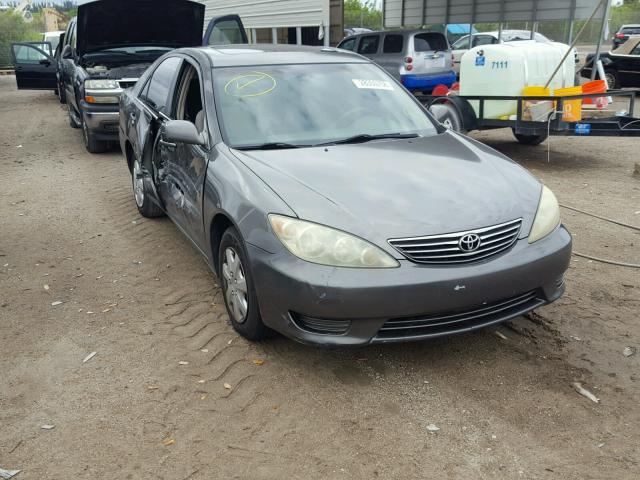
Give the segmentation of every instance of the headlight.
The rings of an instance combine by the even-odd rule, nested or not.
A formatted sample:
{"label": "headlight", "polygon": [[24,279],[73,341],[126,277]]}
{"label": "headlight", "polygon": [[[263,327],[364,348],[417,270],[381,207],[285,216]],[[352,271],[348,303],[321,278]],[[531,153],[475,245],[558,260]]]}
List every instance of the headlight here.
{"label": "headlight", "polygon": [[319,264],[340,267],[365,268],[392,268],[400,266],[397,261],[381,249],[361,239],[347,233],[317,224],[279,215],[269,215],[269,220],[276,235],[286,248],[294,255],[303,260]]}
{"label": "headlight", "polygon": [[543,238],[552,232],[560,224],[560,215],[559,204],[556,197],[550,189],[543,185],[540,201],[534,222],[528,239],[529,243],[533,243]]}
{"label": "headlight", "polygon": [[84,81],[85,89],[107,90],[111,90],[118,89],[119,85],[117,81],[109,79],[89,79]]}

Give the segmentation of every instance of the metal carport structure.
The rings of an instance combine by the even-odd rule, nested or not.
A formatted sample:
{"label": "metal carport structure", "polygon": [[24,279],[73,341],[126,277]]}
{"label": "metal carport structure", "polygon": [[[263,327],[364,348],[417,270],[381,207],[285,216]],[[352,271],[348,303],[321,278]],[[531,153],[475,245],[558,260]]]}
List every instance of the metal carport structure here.
{"label": "metal carport structure", "polygon": [[570,24],[569,43],[576,42],[573,33],[573,25],[575,20],[590,20],[599,17],[602,21],[600,39],[596,53],[596,62],[599,57],[600,49],[610,8],[610,0],[447,0],[383,0],[383,24],[386,29],[422,26],[432,24],[448,24],[452,23],[473,25],[479,23],[499,23],[499,30],[502,30],[502,24],[509,21],[529,21],[532,26],[532,37],[537,22],[567,20]]}
{"label": "metal carport structure", "polygon": [[[534,22],[556,20],[584,20],[590,17],[600,0],[443,0],[383,0],[384,28],[400,28],[406,26],[411,26],[443,23],[444,24],[456,23],[461,24],[489,23],[513,21],[527,21]],[[596,14],[597,18],[603,18],[603,8]]]}

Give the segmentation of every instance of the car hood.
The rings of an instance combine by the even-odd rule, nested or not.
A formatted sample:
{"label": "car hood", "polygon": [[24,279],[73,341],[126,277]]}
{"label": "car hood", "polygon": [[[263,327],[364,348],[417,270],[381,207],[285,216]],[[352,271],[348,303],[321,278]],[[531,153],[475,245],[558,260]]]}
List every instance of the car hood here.
{"label": "car hood", "polygon": [[521,238],[528,235],[536,212],[541,192],[541,184],[523,168],[485,145],[458,134],[447,132],[435,136],[415,139],[371,142],[365,144],[268,151],[233,151],[236,156],[257,175],[303,219],[331,226],[358,235],[394,252],[387,244],[387,239],[448,233],[490,226],[522,218]]}
{"label": "car hood", "polygon": [[161,46],[177,48],[202,45],[202,34],[204,23],[204,5],[193,1],[183,0],[99,0],[83,4],[78,7],[77,26],[77,53],[80,55],[109,48],[128,46]]}

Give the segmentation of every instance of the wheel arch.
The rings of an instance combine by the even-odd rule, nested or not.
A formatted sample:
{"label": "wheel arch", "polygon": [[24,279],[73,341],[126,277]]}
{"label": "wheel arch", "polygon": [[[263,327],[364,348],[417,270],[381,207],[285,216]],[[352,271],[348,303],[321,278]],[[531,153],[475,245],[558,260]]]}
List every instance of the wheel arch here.
{"label": "wheel arch", "polygon": [[224,232],[230,227],[234,227],[239,231],[237,227],[226,212],[218,212],[212,219],[209,227],[209,231],[211,254],[212,264],[215,272],[219,277],[219,249]]}

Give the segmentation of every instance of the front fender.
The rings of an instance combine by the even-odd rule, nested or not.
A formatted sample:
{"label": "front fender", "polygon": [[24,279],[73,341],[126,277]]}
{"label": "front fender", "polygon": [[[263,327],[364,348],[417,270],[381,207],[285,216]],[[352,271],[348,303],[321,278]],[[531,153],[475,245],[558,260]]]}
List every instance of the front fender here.
{"label": "front fender", "polygon": [[294,211],[266,184],[231,152],[223,143],[213,147],[208,165],[204,188],[203,203],[203,215],[206,243],[209,247],[206,252],[211,266],[215,264],[216,253],[213,249],[211,233],[213,220],[219,214],[224,214],[239,231],[245,242],[270,253],[278,252],[284,247],[274,236],[268,223],[268,213],[277,213],[290,216],[296,216]]}

